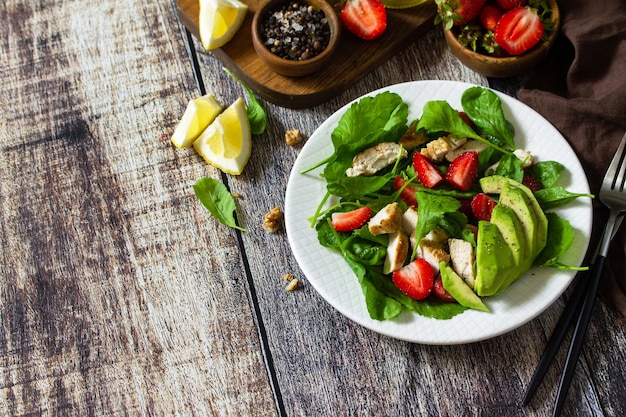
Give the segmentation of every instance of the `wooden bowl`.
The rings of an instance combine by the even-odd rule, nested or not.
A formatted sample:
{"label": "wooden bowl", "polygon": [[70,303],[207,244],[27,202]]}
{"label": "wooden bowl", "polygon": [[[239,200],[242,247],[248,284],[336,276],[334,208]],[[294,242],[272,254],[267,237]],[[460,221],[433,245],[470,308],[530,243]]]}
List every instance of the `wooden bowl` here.
{"label": "wooden bowl", "polygon": [[267,46],[263,44],[262,30],[263,32],[263,18],[269,13],[273,11],[282,5],[291,1],[287,0],[269,0],[258,9],[254,15],[252,23],[252,41],[255,51],[264,63],[273,71],[280,74],[291,77],[300,77],[312,74],[322,68],[328,61],[335,51],[341,35],[341,24],[338,16],[333,7],[324,0],[302,0],[298,3],[305,3],[323,11],[328,21],[330,29],[330,38],[328,46],[319,54],[309,59],[296,60],[292,60],[280,57],[269,50]]}
{"label": "wooden bowl", "polygon": [[460,44],[452,30],[444,30],[444,34],[446,41],[452,52],[464,65],[478,73],[489,77],[500,78],[514,77],[526,73],[534,68],[547,56],[555,41],[560,27],[560,16],[558,6],[555,0],[548,0],[551,11],[551,19],[553,23],[553,30],[545,41],[544,40],[528,51],[518,56],[502,57],[495,57],[475,52]]}

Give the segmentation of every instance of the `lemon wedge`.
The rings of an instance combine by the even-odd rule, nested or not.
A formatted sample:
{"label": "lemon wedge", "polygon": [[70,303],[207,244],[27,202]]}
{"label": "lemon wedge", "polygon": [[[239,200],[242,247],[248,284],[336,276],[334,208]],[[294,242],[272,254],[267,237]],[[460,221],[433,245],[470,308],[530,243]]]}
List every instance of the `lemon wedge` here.
{"label": "lemon wedge", "polygon": [[172,135],[171,140],[176,147],[181,148],[185,148],[190,147],[195,139],[214,121],[217,116],[223,109],[222,105],[217,101],[213,94],[208,94],[190,100],[183,115],[176,127]]}
{"label": "lemon wedge", "polygon": [[251,154],[251,135],[250,126],[244,102],[241,96],[218,116],[193,143],[194,148],[208,163],[229,174],[238,175],[242,172]]}
{"label": "lemon wedge", "polygon": [[201,41],[205,50],[211,50],[222,46],[232,39],[241,26],[248,10],[248,5],[238,0],[200,0],[199,13],[199,32]]}
{"label": "lemon wedge", "polygon": [[427,1],[428,0],[381,0],[384,6],[390,9],[403,9],[407,8],[414,7]]}

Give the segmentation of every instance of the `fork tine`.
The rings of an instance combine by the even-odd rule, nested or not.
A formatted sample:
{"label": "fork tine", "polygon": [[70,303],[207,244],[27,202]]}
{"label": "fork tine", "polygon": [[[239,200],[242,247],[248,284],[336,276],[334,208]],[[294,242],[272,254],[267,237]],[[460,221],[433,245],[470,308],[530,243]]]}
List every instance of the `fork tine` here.
{"label": "fork tine", "polygon": [[611,182],[610,187],[612,189],[617,189],[621,192],[624,188],[624,184],[626,180],[626,133],[621,141],[608,169],[605,175],[605,181],[607,180]]}

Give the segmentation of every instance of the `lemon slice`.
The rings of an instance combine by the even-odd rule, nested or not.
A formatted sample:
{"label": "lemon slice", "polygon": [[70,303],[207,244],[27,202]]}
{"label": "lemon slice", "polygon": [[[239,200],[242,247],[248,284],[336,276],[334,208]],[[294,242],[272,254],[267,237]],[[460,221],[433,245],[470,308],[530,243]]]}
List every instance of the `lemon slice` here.
{"label": "lemon slice", "polygon": [[198,97],[190,100],[182,117],[176,127],[172,135],[171,140],[176,147],[181,148],[185,148],[190,147],[195,139],[214,121],[217,116],[223,109],[222,105],[217,101],[213,94],[209,94],[204,96]]}
{"label": "lemon slice", "polygon": [[221,47],[234,37],[235,34],[242,25],[248,9],[248,5],[238,0],[200,0],[199,13],[199,32],[201,41],[205,50],[210,50]]}
{"label": "lemon slice", "polygon": [[208,163],[229,174],[238,175],[242,172],[251,154],[251,133],[245,105],[241,96],[217,117],[193,143],[194,148]]}
{"label": "lemon slice", "polygon": [[380,0],[386,8],[393,9],[403,9],[407,8],[414,7],[427,1],[428,0]]}

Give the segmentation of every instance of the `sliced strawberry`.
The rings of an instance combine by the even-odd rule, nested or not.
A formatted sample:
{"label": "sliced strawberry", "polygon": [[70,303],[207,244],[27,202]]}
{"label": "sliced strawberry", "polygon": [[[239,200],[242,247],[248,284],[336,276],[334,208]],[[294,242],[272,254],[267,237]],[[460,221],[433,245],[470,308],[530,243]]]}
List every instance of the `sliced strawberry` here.
{"label": "sliced strawberry", "polygon": [[392,277],[393,282],[399,290],[408,296],[416,300],[422,300],[429,296],[432,290],[434,281],[434,271],[428,262],[421,258],[419,258],[398,270],[393,272]]}
{"label": "sliced strawberry", "polygon": [[331,223],[335,230],[342,232],[349,232],[361,227],[368,221],[372,214],[371,207],[366,206],[347,212],[334,212],[331,216]]}
{"label": "sliced strawberry", "polygon": [[525,174],[522,180],[522,184],[526,186],[534,193],[539,190],[543,188],[541,181],[537,178],[531,175]]}
{"label": "sliced strawberry", "polygon": [[519,55],[529,50],[539,42],[543,34],[544,28],[541,19],[536,10],[528,7],[515,8],[505,13],[498,22],[494,35],[497,44],[507,52],[512,55]]}
{"label": "sliced strawberry", "polygon": [[384,32],[387,26],[387,16],[385,7],[380,0],[347,0],[342,7],[340,14],[340,18],[344,26],[351,32],[357,36],[365,40],[372,40],[381,36]]}
{"label": "sliced strawberry", "polygon": [[442,22],[445,28],[450,29],[453,25],[461,26],[466,24],[477,18],[486,1],[487,0],[435,0],[438,14],[435,23],[437,24]]}
{"label": "sliced strawberry", "polygon": [[491,214],[493,209],[497,203],[494,199],[483,193],[480,193],[473,197],[471,203],[472,211],[476,220],[480,220],[489,221],[491,218]]}
{"label": "sliced strawberry", "polygon": [[459,190],[465,191],[469,190],[475,181],[478,175],[479,162],[478,153],[475,151],[466,151],[456,157],[449,167],[446,173],[445,178],[448,183]]}
{"label": "sliced strawberry", "polygon": [[432,292],[435,297],[441,301],[446,302],[456,302],[456,300],[444,287],[442,281],[441,275],[439,273],[434,279],[433,289]]}
{"label": "sliced strawberry", "polygon": [[425,187],[429,188],[433,188],[438,185],[442,182],[444,178],[442,174],[428,159],[419,152],[415,152],[413,156],[413,165],[416,172],[419,180]]}
{"label": "sliced strawberry", "polygon": [[[417,207],[416,190],[412,186],[408,185],[401,191],[400,197],[403,201],[410,206]],[[393,187],[396,191],[400,189],[404,186],[405,182],[403,178],[398,176],[394,179],[393,183]]]}
{"label": "sliced strawberry", "polygon": [[484,28],[488,30],[495,31],[497,24],[499,20],[503,15],[502,11],[498,8],[494,6],[487,4],[481,10],[479,16],[479,20],[481,24]]}
{"label": "sliced strawberry", "polygon": [[526,6],[527,2],[526,0],[495,0],[495,2],[498,8],[503,11],[507,11],[512,9],[514,8]]}

